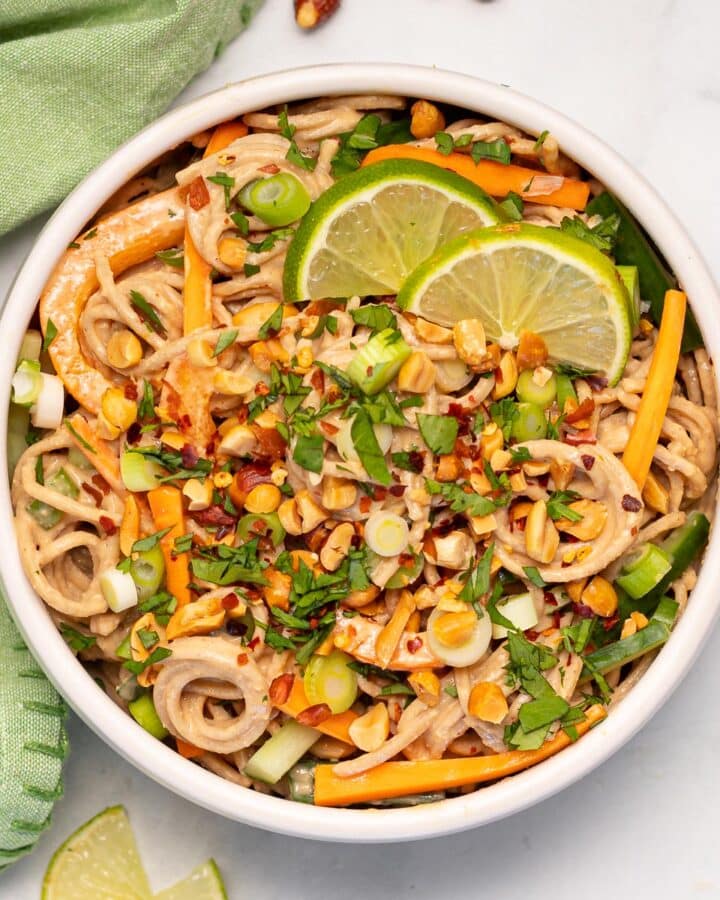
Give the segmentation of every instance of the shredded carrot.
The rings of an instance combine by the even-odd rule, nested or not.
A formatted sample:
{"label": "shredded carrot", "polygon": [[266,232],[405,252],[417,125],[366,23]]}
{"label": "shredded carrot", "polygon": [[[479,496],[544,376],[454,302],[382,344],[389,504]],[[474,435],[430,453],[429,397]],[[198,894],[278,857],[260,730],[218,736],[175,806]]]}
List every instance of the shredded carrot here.
{"label": "shredded carrot", "polygon": [[547,177],[547,173],[514,165],[505,165],[489,160],[481,160],[476,164],[469,155],[453,152],[446,156],[435,150],[404,144],[397,144],[378,147],[367,154],[363,162],[363,166],[390,159],[409,159],[427,162],[442,168],[451,170],[476,184],[495,197],[504,197],[510,192],[514,192],[531,202],[580,210],[584,210],[589,197],[589,183],[565,177],[561,186],[546,194],[536,194],[530,190],[533,179],[540,177]]}
{"label": "shredded carrot", "polygon": [[147,495],[156,529],[160,531],[170,528],[169,532],[161,538],[160,543],[165,562],[167,590],[176,598],[180,608],[192,600],[188,585],[190,581],[188,553],[173,553],[175,539],[186,533],[184,518],[182,494],[179,489],[168,485],[163,485],[149,491]]}
{"label": "shredded carrot", "polygon": [[[333,715],[313,727],[323,733],[349,744],[354,744],[349,734],[349,726],[357,718],[357,714],[351,711]],[[295,718],[303,711],[311,706],[305,694],[302,679],[296,676],[288,699],[279,707],[285,714]]]}
{"label": "shredded carrot", "polygon": [[641,490],[645,485],[672,392],[680,354],[687,300],[686,295],[682,291],[668,290],[665,295],[662,318],[650,368],[638,411],[622,459],[623,463]]}
{"label": "shredded carrot", "polygon": [[189,759],[196,758],[203,755],[206,751],[190,743],[177,738],[176,739],[177,752],[184,758]]}
{"label": "shredded carrot", "polygon": [[[563,730],[537,750],[509,752],[479,757],[431,760],[417,760],[385,763],[359,775],[344,778],[334,774],[334,765],[328,764],[318,765],[315,770],[315,784],[314,803],[319,806],[343,806],[491,781],[506,777],[540,762],[568,746],[572,741]],[[594,704],[587,712],[585,720],[575,726],[578,736],[583,734],[606,716],[605,708]]]}
{"label": "shredded carrot", "polygon": [[237,120],[232,120],[220,124],[215,129],[204,151],[203,156],[207,157],[224,149],[230,144],[236,140],[248,134],[248,127],[244,122]]}

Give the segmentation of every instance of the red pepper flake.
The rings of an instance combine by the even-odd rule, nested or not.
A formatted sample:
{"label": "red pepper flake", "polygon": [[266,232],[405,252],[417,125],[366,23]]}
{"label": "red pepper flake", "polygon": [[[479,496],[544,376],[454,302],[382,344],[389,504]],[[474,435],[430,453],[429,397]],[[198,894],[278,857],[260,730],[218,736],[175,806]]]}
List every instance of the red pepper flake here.
{"label": "red pepper flake", "polygon": [[124,397],[130,400],[136,401],[138,397],[138,392],[136,384],[132,381],[127,381],[123,387]]}
{"label": "red pepper flake", "polygon": [[207,185],[204,178],[199,175],[190,184],[188,195],[188,200],[189,204],[193,210],[200,210],[210,202],[210,197]]}
{"label": "red pepper flake", "polygon": [[449,403],[447,415],[458,420],[458,436],[463,436],[469,434],[471,428],[471,424],[475,414],[473,410],[462,406],[460,403]]}
{"label": "red pepper flake", "polygon": [[222,598],[221,605],[223,609],[227,610],[231,610],[236,608],[239,604],[239,600],[238,596],[234,593],[229,593]]}
{"label": "red pepper flake", "polygon": [[524,632],[526,638],[531,641],[536,641],[539,636],[539,632],[529,629]]}
{"label": "red pepper flake", "polygon": [[591,470],[595,462],[595,457],[589,454],[584,454],[580,456],[584,467],[587,471]]}
{"label": "red pepper flake", "polygon": [[408,640],[406,644],[407,649],[409,653],[414,654],[418,652],[422,648],[423,644],[423,639],[417,636]]}
{"label": "red pepper flake", "polygon": [[365,513],[370,511],[371,506],[372,502],[371,498],[367,496],[364,496],[360,498],[358,505],[360,512]]}
{"label": "red pepper flake", "polygon": [[623,509],[629,512],[637,512],[641,510],[642,504],[639,499],[628,494],[625,494],[622,498],[621,504]]}
{"label": "red pepper flake", "polygon": [[388,492],[394,497],[401,497],[404,493],[407,486],[398,484],[390,487]]}
{"label": "red pepper flake", "polygon": [[98,472],[92,476],[92,481],[95,486],[105,495],[109,494],[111,489],[109,484]]}
{"label": "red pepper flake", "polygon": [[595,401],[591,398],[586,398],[580,403],[576,409],[571,412],[567,413],[564,420],[566,424],[573,424],[587,418],[589,416],[595,411]]}
{"label": "red pepper flake", "polygon": [[558,606],[558,601],[552,592],[548,591],[544,591],[543,594],[544,604],[554,607]]}
{"label": "red pepper flake", "polygon": [[321,393],[324,391],[325,381],[324,374],[321,369],[314,369],[310,378],[310,383],[315,390]]}
{"label": "red pepper flake", "polygon": [[177,421],[178,428],[182,431],[189,431],[192,426],[192,420],[188,414],[182,414]]}
{"label": "red pepper flake", "polygon": [[258,171],[270,174],[276,174],[280,172],[279,167],[275,164],[271,163],[259,168]]}
{"label": "red pepper flake", "polygon": [[619,620],[619,615],[615,615],[606,619],[602,622],[603,628],[607,631],[609,631],[618,624]]}
{"label": "red pepper flake", "polygon": [[235,518],[226,513],[220,505],[217,504],[204,510],[192,514],[192,517],[200,524],[204,526],[223,526],[230,527],[235,525]]}
{"label": "red pepper flake", "polygon": [[102,492],[92,485],[86,482],[82,482],[82,487],[86,492],[91,495],[96,505],[99,509],[103,501],[103,496]]}
{"label": "red pepper flake", "polygon": [[256,635],[248,644],[248,648],[252,651],[259,645],[260,641],[260,637]]}
{"label": "red pepper flake", "polygon": [[290,673],[285,673],[275,678],[272,682],[270,686],[268,695],[271,702],[274,706],[279,706],[283,704],[287,701],[294,682],[294,675]]}
{"label": "red pepper flake", "polygon": [[330,436],[334,436],[339,431],[338,427],[328,422],[320,422],[320,427],[324,433]]}
{"label": "red pepper flake", "polygon": [[242,653],[237,655],[237,664],[242,667],[248,663],[248,657],[247,653]]}
{"label": "red pepper flake", "polygon": [[375,485],[373,488],[373,499],[378,502],[384,501],[387,496],[388,490],[384,487]]}
{"label": "red pepper flake", "polygon": [[602,376],[592,375],[585,378],[588,384],[592,390],[598,392],[604,390],[608,385],[608,379]]}
{"label": "red pepper flake", "polygon": [[142,432],[140,423],[136,421],[131,424],[128,430],[126,435],[128,443],[132,445],[136,444],[139,440],[141,436]]}
{"label": "red pepper flake", "polygon": [[114,535],[117,531],[117,527],[114,523],[109,517],[105,516],[101,516],[99,520],[100,525],[108,535]]}
{"label": "red pepper flake", "polygon": [[324,703],[320,703],[309,707],[299,713],[296,718],[298,723],[305,726],[314,727],[326,720],[332,716],[332,712],[328,704]]}
{"label": "red pepper flake", "polygon": [[582,603],[573,603],[572,608],[574,614],[580,618],[584,619],[593,618],[595,614],[593,610],[588,606]]}
{"label": "red pepper flake", "polygon": [[579,446],[585,444],[594,444],[597,442],[594,434],[588,430],[571,433],[566,433],[564,437],[564,442],[572,446]]}
{"label": "red pepper flake", "polygon": [[181,458],[183,466],[191,469],[195,467],[199,460],[199,455],[193,446],[185,442],[181,450]]}
{"label": "red pepper flake", "polygon": [[560,629],[561,621],[561,614],[560,610],[555,610],[552,617],[553,623],[553,627],[558,630]]}
{"label": "red pepper flake", "polygon": [[270,390],[269,386],[264,382],[261,381],[256,384],[255,391],[256,396],[265,396],[269,394]]}

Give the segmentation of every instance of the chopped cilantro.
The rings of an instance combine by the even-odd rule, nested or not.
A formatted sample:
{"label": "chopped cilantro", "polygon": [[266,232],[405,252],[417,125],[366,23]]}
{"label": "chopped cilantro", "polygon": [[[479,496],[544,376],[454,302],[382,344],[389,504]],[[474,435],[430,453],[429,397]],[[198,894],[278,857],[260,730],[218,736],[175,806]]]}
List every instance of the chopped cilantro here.
{"label": "chopped cilantro", "polygon": [[283,316],[283,304],[278,304],[278,305],[270,316],[261,326],[258,333],[261,340],[268,338],[272,334],[276,334],[281,328]]}
{"label": "chopped cilantro", "polygon": [[168,528],[161,530],[134,542],[131,549],[134,554],[151,550],[156,547],[162,538],[171,531],[173,526],[169,526]]}
{"label": "chopped cilantro", "polygon": [[548,514],[553,520],[566,519],[572,522],[582,521],[583,515],[565,505],[567,502],[577,500],[580,496],[576,491],[557,491],[552,493],[546,504]]}
{"label": "chopped cilantro", "polygon": [[299,435],[293,452],[293,459],[298,465],[307,470],[318,474],[322,472],[324,455],[323,451],[324,445],[324,438],[318,433],[307,435]]}
{"label": "chopped cilantro", "polygon": [[562,219],[560,227],[562,231],[566,232],[600,250],[607,253],[613,253],[621,220],[617,214],[612,214],[591,228],[578,215],[571,218],[566,216]]}
{"label": "chopped cilantro", "polygon": [[232,189],[235,184],[235,180],[233,177],[221,172],[216,172],[215,175],[207,176],[207,180],[223,187],[226,210],[229,210],[232,198]]}
{"label": "chopped cilantro", "polygon": [[534,586],[541,588],[545,587],[546,583],[541,576],[537,567],[532,566],[522,567],[526,577]]}
{"label": "chopped cilantro", "polygon": [[452,453],[458,433],[458,420],[449,416],[436,415],[417,413],[418,428],[425,443],[434,454],[441,455]]}
{"label": "chopped cilantro", "polygon": [[58,331],[57,328],[51,318],[48,318],[45,330],[44,338],[42,344],[42,350],[43,352],[47,351],[50,346],[57,335]]}
{"label": "chopped cilantro", "polygon": [[351,316],[355,323],[368,327],[372,329],[373,334],[389,328],[397,329],[397,319],[391,310],[386,305],[368,304],[351,311]]}
{"label": "chopped cilantro", "polygon": [[183,251],[179,248],[173,248],[163,251],[159,251],[155,253],[156,257],[166,264],[176,268],[182,269],[184,266],[184,256]]}
{"label": "chopped cilantro", "polygon": [[220,335],[218,339],[212,354],[213,357],[217,357],[235,341],[238,333],[238,329],[232,329]]}
{"label": "chopped cilantro", "polygon": [[504,139],[500,138],[491,142],[481,141],[477,141],[472,144],[471,157],[476,164],[482,160],[487,159],[495,161],[505,165],[509,164],[511,160],[511,154],[510,147]]}
{"label": "chopped cilantro", "polygon": [[455,512],[465,512],[471,517],[489,515],[497,509],[496,503],[488,497],[482,496],[472,491],[466,492],[462,485],[454,483],[442,483],[426,478],[426,489],[430,495],[441,495],[450,505],[450,509]]}
{"label": "chopped cilantro", "polygon": [[86,650],[92,647],[96,644],[96,637],[91,635],[86,635],[68,625],[66,622],[60,622],[60,630],[64,639],[72,651],[76,653]]}
{"label": "chopped cilantro", "polygon": [[158,334],[162,337],[166,337],[167,333],[163,324],[156,311],[140,292],[131,289],[130,294],[131,304],[136,310],[148,329]]}

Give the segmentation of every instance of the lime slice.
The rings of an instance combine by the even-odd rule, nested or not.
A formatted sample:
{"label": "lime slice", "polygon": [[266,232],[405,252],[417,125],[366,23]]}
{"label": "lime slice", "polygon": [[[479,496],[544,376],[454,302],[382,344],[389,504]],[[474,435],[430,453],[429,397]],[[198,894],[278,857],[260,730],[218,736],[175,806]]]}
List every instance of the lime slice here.
{"label": "lime slice", "polygon": [[154,900],[228,900],[221,875],[215,862],[211,859],[197,867],[184,879],[173,886],[154,895]]}
{"label": "lime slice", "polygon": [[461,318],[481,318],[488,338],[509,350],[517,345],[521,330],[529,330],[544,337],[551,361],[603,374],[614,385],[622,374],[630,348],[631,330],[627,293],[612,262],[598,250],[583,241],[557,229],[516,223],[483,229],[461,237],[442,248],[409,276],[398,296],[399,306],[435,323],[450,327]]}
{"label": "lime slice", "polygon": [[49,864],[43,881],[42,900],[146,900],[151,897],[151,892],[127,815],[121,806],[108,808],[83,825],[56,851]]}
{"label": "lime slice", "polygon": [[458,235],[505,219],[496,204],[483,190],[457,174],[428,163],[409,160],[389,160],[368,166],[343,178],[321,195],[303,219],[289,248],[284,273],[284,296],[288,300],[395,294],[409,273],[441,246]]}

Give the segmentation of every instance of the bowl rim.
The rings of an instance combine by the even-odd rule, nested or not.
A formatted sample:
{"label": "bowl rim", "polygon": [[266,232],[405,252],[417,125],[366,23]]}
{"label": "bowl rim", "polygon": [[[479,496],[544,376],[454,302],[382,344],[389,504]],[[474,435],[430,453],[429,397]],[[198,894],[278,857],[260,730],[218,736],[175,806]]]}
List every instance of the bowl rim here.
{"label": "bowl rim", "polygon": [[[690,605],[667,643],[642,679],[609,716],[579,742],[535,767],[467,795],[413,808],[360,810],[320,808],[265,795],[228,782],[185,759],[145,732],[100,689],[68,648],[22,570],[14,531],[9,487],[4,478],[0,480],[0,541],[8,550],[0,556],[0,572],[11,610],[27,643],[60,693],[93,731],[143,773],[192,802],[234,820],[279,833],[318,840],[367,843],[401,841],[440,836],[489,823],[522,810],[569,786],[608,759],[650,719],[681,681],[698,654],[720,610],[720,595],[712,589],[720,574],[720,537],[714,528]],[[330,94],[389,93],[440,100],[496,117],[537,135],[548,128],[565,152],[613,190],[648,230],[687,291],[712,356],[720,352],[720,332],[713,328],[713,313],[720,309],[720,296],[709,271],[682,225],[647,181],[597,136],[552,108],[509,88],[466,74],[420,66],[382,63],[341,63],[288,69],[232,83],[172,110],[127,141],[74,189],[45,225],[12,284],[0,322],[8,352],[0,362],[0,433],[6,433],[9,389],[17,351],[39,295],[58,258],[106,198],[153,158],[191,135],[228,118],[277,103]],[[0,471],[6,470],[6,443],[0,441]]]}

